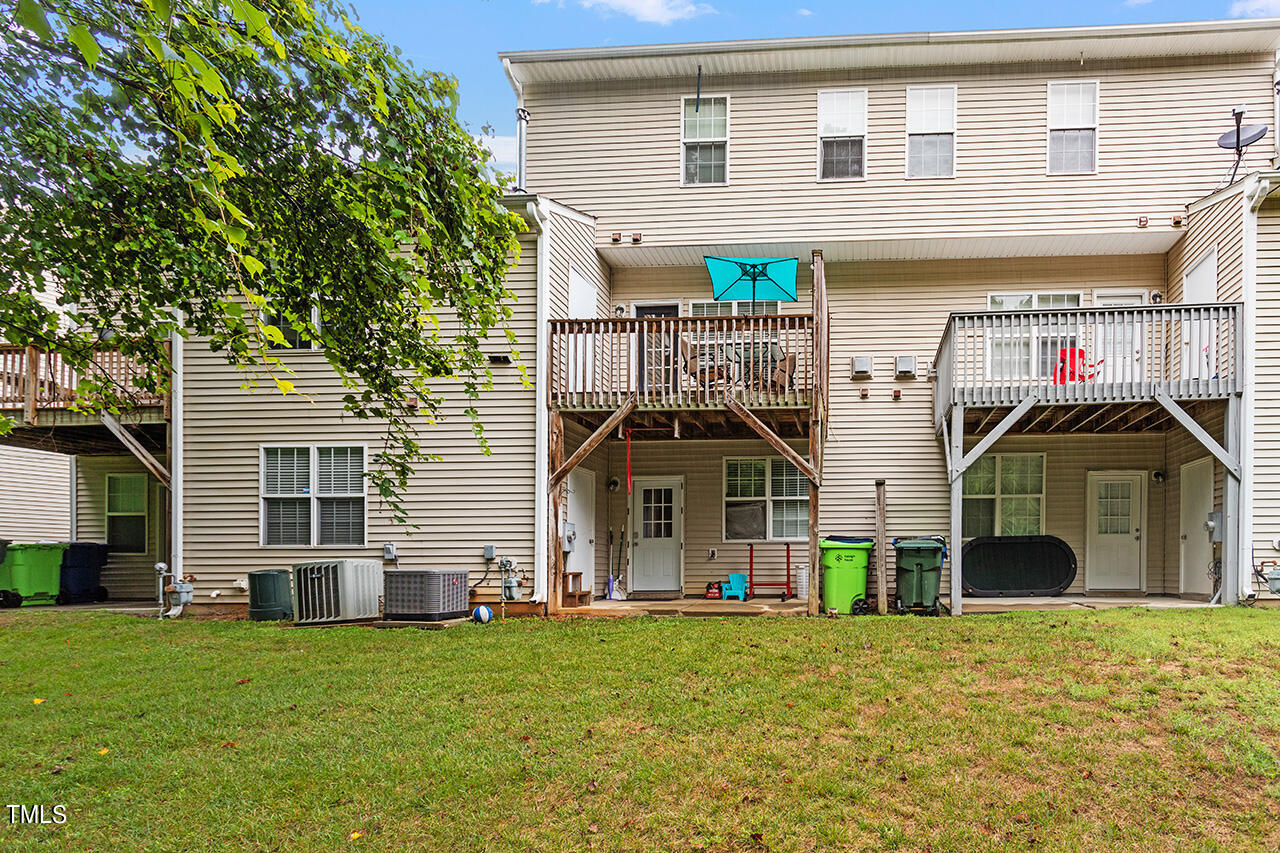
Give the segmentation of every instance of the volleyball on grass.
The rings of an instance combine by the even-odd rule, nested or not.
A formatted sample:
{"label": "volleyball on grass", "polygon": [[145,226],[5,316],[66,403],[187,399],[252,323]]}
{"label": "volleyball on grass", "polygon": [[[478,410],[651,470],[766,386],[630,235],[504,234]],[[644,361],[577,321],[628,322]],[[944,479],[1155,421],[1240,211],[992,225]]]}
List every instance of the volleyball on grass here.
{"label": "volleyball on grass", "polygon": [[472,615],[472,620],[480,624],[487,624],[493,619],[493,612],[491,608],[485,605],[480,605],[473,610]]}

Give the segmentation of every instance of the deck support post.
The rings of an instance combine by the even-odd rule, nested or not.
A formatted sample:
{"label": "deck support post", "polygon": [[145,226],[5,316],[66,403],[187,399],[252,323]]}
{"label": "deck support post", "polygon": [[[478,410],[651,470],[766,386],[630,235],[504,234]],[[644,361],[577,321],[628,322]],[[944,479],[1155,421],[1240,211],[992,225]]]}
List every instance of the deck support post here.
{"label": "deck support post", "polygon": [[[949,608],[952,616],[962,615],[962,549],[963,469],[959,469],[959,473],[950,477],[951,494],[950,499],[951,518],[950,523],[950,583]],[[949,438],[951,445],[950,455],[952,459],[963,460],[964,410],[963,405],[954,405],[951,414],[951,426]]]}
{"label": "deck support post", "polygon": [[[1162,389],[1156,389],[1155,398],[1173,417],[1181,425],[1221,463],[1229,474],[1239,480],[1242,475],[1238,454],[1231,453],[1210,436],[1208,432],[1196,422],[1192,416],[1175,401]],[[1239,395],[1234,393],[1228,399],[1228,423],[1234,410],[1238,415]],[[1227,437],[1229,442],[1233,440],[1233,432],[1228,425]],[[1232,408],[1233,400],[1236,408]]]}
{"label": "deck support post", "polygon": [[875,499],[876,531],[875,535],[877,608],[878,615],[886,615],[888,611],[887,592],[887,518],[886,481],[878,478],[875,482]]}
{"label": "deck support post", "polygon": [[24,396],[23,415],[24,423],[31,426],[38,425],[38,412],[36,403],[39,378],[39,352],[34,346],[27,346],[25,350]]}
{"label": "deck support post", "polygon": [[[1236,605],[1241,603],[1241,579],[1247,570],[1243,568],[1242,543],[1248,541],[1248,533],[1245,526],[1242,500],[1241,477],[1228,471],[1224,478],[1222,574],[1220,587],[1223,604]],[[1227,400],[1227,415],[1225,419],[1225,430],[1226,451],[1233,459],[1239,459],[1241,454],[1241,396],[1233,393]]]}
{"label": "deck support post", "polygon": [[[564,556],[560,530],[562,489],[558,486],[550,490],[549,561],[548,570],[550,574],[547,586],[547,613],[552,616],[561,610],[563,591]],[[562,414],[555,410],[550,413],[549,434],[550,447],[549,456],[549,465],[553,472],[559,470],[564,463],[564,426]]]}

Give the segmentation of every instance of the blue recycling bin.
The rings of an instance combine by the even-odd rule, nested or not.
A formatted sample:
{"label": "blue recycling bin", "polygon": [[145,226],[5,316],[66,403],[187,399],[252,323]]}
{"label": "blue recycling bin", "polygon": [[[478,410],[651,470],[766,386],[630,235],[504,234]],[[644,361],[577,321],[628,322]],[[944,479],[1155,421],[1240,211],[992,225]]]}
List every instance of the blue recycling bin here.
{"label": "blue recycling bin", "polygon": [[91,542],[73,542],[68,544],[62,558],[60,584],[57,604],[64,604],[103,601],[108,597],[108,591],[101,583],[101,573],[107,561],[109,552],[107,544]]}

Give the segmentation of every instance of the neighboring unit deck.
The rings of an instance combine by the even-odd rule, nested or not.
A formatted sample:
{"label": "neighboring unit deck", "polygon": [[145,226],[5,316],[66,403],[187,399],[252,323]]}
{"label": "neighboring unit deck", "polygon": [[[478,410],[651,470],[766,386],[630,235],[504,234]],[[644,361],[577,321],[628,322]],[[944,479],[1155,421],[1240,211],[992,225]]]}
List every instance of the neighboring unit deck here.
{"label": "neighboring unit deck", "polygon": [[1022,431],[1056,431],[1045,426],[1064,425],[1071,431],[1079,429],[1124,431],[1149,428],[1161,407],[1153,404],[1162,396],[1181,403],[1225,399],[1241,391],[1240,367],[1243,363],[1240,303],[1203,305],[1167,305],[1049,311],[952,313],[934,361],[934,423],[939,432],[954,406],[990,411],[977,416],[985,423],[1001,408],[1011,411],[1029,400],[1035,405],[1034,422]]}

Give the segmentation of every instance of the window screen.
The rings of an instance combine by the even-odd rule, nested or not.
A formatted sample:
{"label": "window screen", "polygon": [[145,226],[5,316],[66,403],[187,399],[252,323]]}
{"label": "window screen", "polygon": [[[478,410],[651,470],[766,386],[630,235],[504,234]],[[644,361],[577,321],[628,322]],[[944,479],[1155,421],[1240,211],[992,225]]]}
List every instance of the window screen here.
{"label": "window screen", "polygon": [[907,161],[909,177],[950,177],[954,176],[955,108],[956,90],[952,87],[915,87],[907,89],[907,121],[908,143]]}
{"label": "window screen", "polygon": [[263,448],[262,500],[263,545],[363,545],[365,540],[365,463],[363,447],[301,445]]}
{"label": "window screen", "polygon": [[818,92],[819,178],[825,180],[860,178],[865,176],[864,154],[865,150],[867,93],[863,90],[840,90]]}
{"label": "window screen", "polygon": [[1049,83],[1048,96],[1048,170],[1050,174],[1092,173],[1096,170],[1097,126],[1097,84],[1092,82]]}
{"label": "window screen", "polygon": [[727,182],[728,108],[728,99],[724,97],[692,98],[684,98],[683,105],[682,134],[683,180],[684,184],[717,184]]}
{"label": "window screen", "polygon": [[148,480],[146,474],[107,474],[107,502],[106,517],[107,539],[110,551],[120,554],[146,554],[148,549],[147,530]]}

